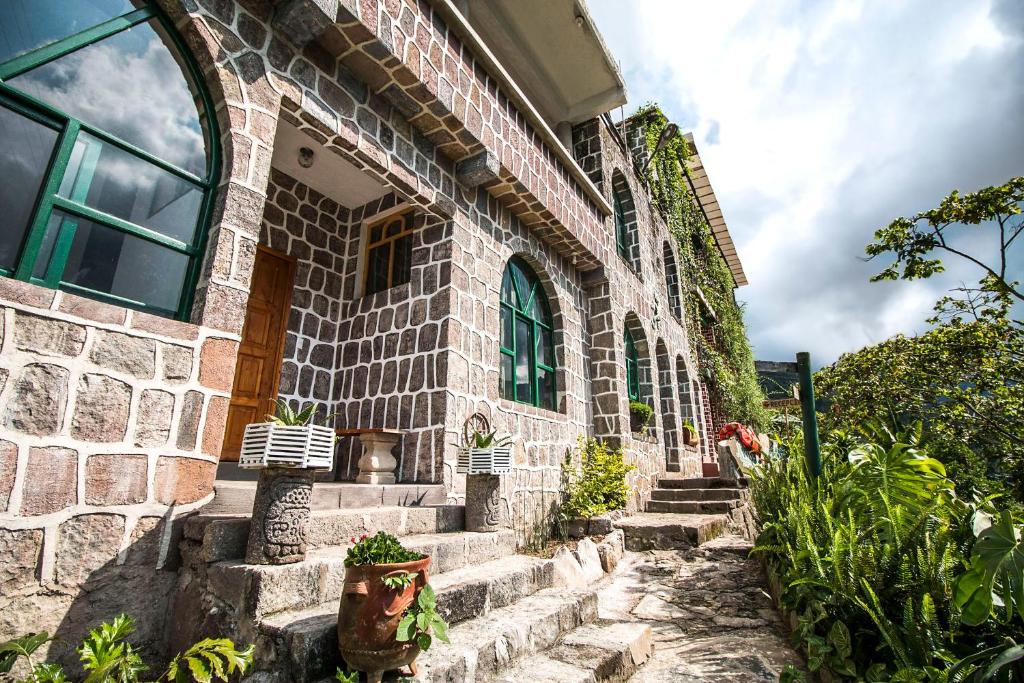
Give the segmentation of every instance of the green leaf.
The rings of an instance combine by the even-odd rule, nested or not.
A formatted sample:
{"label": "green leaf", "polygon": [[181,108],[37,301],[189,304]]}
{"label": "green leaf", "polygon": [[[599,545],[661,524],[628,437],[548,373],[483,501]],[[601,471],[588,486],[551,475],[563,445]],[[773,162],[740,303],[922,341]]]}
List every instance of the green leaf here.
{"label": "green leaf", "polygon": [[188,657],[186,661],[192,676],[199,683],[210,683],[212,679],[212,675],[211,671],[201,659],[194,657]]}
{"label": "green leaf", "polygon": [[416,627],[418,631],[425,632],[429,630],[430,624],[430,618],[427,612],[419,612],[416,616]]}
{"label": "green leaf", "polygon": [[416,616],[407,610],[400,621],[396,631],[396,640],[403,642],[411,641],[415,632]]}
{"label": "green leaf", "polygon": [[44,644],[50,640],[48,632],[38,632],[19,637],[0,644],[0,674],[9,672],[19,657],[29,657]]}
{"label": "green leaf", "polygon": [[430,648],[432,641],[431,636],[426,633],[419,633],[416,638],[417,644],[422,651],[426,651]]}
{"label": "green leaf", "polygon": [[981,532],[973,547],[971,558],[971,569],[957,581],[954,603],[962,610],[962,622],[975,627],[986,621],[991,614],[996,596],[1005,606],[1007,616],[1015,614],[1024,620],[1024,542],[1021,538],[1021,530],[1015,525],[1010,511],[1001,511],[993,524]]}
{"label": "green leaf", "polygon": [[435,614],[431,622],[432,632],[435,637],[445,643],[449,643],[450,641],[447,635],[447,630],[448,626],[444,619],[435,613]]}
{"label": "green leaf", "polygon": [[418,597],[417,601],[421,609],[425,611],[434,609],[436,605],[436,596],[431,586],[428,584],[422,588]]}
{"label": "green leaf", "polygon": [[851,640],[849,630],[843,622],[837,620],[833,623],[828,635],[828,641],[842,659],[850,657],[852,650]]}

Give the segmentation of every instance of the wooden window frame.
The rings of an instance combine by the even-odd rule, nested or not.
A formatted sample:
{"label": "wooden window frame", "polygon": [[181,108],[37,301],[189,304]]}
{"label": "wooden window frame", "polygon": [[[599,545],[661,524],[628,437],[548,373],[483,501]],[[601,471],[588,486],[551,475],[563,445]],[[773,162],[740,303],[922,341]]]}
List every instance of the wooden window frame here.
{"label": "wooden window frame", "polygon": [[[215,111],[201,71],[173,25],[166,16],[155,8],[150,0],[144,6],[0,63],[0,106],[57,131],[58,137],[13,270],[0,267],[0,275],[179,320],[189,319],[204,254],[215,189],[220,170],[220,150]],[[7,84],[7,80],[136,26],[152,21],[158,24],[170,42],[167,46],[181,67],[197,99],[198,112],[206,127],[205,149],[208,163],[205,177],[197,176],[98,128],[92,126]],[[85,133],[195,185],[204,193],[192,239],[187,243],[87,206],[81,187],[68,199],[58,194],[80,133]],[[176,309],[168,309],[62,281],[61,277],[77,230],[78,218],[118,232],[141,239],[187,257],[188,261]],[[47,228],[54,209],[66,215],[59,228],[44,276],[36,277],[34,272]],[[92,169],[86,161],[79,173],[89,175],[96,165],[93,158]]]}
{"label": "wooden window frame", "polygon": [[[415,230],[414,223],[415,213],[413,209],[405,208],[371,221],[366,224],[364,247],[362,256],[364,266],[363,270],[362,287],[364,295],[371,295],[386,291],[396,286],[394,278],[394,271],[396,256],[396,243],[407,236],[411,238]],[[371,291],[369,287],[371,272],[370,253],[376,248],[387,244],[389,247],[387,283],[383,289]],[[396,220],[404,221],[404,225],[396,235],[386,236],[386,226]],[[381,226],[381,238],[375,241],[371,238],[373,230]]]}

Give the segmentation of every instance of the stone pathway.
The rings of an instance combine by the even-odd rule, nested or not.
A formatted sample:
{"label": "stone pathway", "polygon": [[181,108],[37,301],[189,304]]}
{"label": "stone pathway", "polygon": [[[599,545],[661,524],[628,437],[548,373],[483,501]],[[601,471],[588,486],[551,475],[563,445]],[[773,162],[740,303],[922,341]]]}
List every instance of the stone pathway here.
{"label": "stone pathway", "polygon": [[747,558],[750,543],[737,536],[724,536],[697,547],[680,550],[656,550],[636,553],[628,552],[609,583],[599,593],[599,618],[639,621],[650,625],[654,634],[654,654],[642,669],[630,679],[631,683],[775,682],[787,663],[803,668],[802,658],[789,646],[782,621],[765,589],[765,578],[757,560]]}

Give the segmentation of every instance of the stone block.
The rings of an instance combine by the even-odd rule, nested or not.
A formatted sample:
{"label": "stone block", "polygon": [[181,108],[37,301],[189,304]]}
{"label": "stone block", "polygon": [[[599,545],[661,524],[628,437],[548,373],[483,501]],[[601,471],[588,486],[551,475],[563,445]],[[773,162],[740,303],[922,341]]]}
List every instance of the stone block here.
{"label": "stone block", "polygon": [[264,468],[260,473],[250,526],[246,552],[246,562],[250,564],[289,564],[299,562],[305,558],[314,474],[311,470],[280,468]]}
{"label": "stone block", "polygon": [[468,188],[473,188],[498,179],[500,175],[500,165],[495,153],[485,150],[461,160],[456,164],[455,171],[458,182]]}
{"label": "stone block", "polygon": [[233,386],[235,362],[238,347],[238,343],[230,339],[208,338],[202,345],[200,356],[199,381],[203,386],[218,391],[230,392]]}
{"label": "stone block", "polygon": [[20,432],[40,436],[54,434],[61,430],[68,396],[69,371],[61,366],[46,364],[32,364],[24,367],[19,375],[7,404],[5,415],[5,423],[7,427]]}
{"label": "stone block", "polygon": [[131,327],[164,336],[193,341],[197,339],[199,328],[194,324],[140,312],[132,312]]}
{"label": "stone block", "polygon": [[68,586],[77,586],[89,580],[101,568],[115,565],[125,529],[124,517],[112,514],[89,514],[73,517],[59,526],[56,556],[56,583]]}
{"label": "stone block", "polygon": [[204,454],[219,457],[223,443],[223,439],[226,426],[230,399],[222,396],[212,396],[208,404],[202,440],[201,449]]}
{"label": "stone block", "polygon": [[602,579],[604,573],[597,545],[590,538],[583,538],[578,543],[574,554],[588,583]]}
{"label": "stone block", "polygon": [[184,450],[193,450],[196,446],[199,425],[202,413],[203,395],[197,391],[189,391],[185,395],[181,412],[176,443],[178,448]]}
{"label": "stone block", "polygon": [[128,311],[124,308],[74,295],[64,292],[58,310],[66,313],[98,322],[123,325]]}
{"label": "stone block", "polygon": [[164,519],[160,517],[141,517],[137,521],[130,535],[125,564],[135,566],[156,567],[159,561],[162,544],[164,525]]}
{"label": "stone block", "polygon": [[122,505],[142,503],[147,499],[148,477],[148,457],[140,454],[101,454],[89,456],[86,462],[85,485],[85,502],[90,505]]}
{"label": "stone block", "polygon": [[137,337],[122,333],[98,330],[90,354],[92,362],[107,369],[125,373],[138,378],[151,378],[155,375],[156,353],[156,342],[151,339]]}
{"label": "stone block", "polygon": [[11,596],[24,588],[38,585],[37,566],[41,556],[43,541],[43,530],[39,529],[16,530],[0,529],[0,558],[4,558],[0,563],[0,595]]}
{"label": "stone block", "polygon": [[77,490],[78,478],[77,473],[78,453],[71,449],[56,447],[31,447],[29,451],[24,480],[21,515],[43,515],[59,511],[78,503]]}
{"label": "stone block", "polygon": [[15,345],[22,350],[52,356],[77,356],[83,351],[86,337],[86,328],[82,325],[26,313],[18,312],[15,319],[14,330]]}
{"label": "stone block", "polygon": [[156,389],[148,389],[143,391],[139,406],[139,410],[135,426],[134,445],[138,447],[157,447],[165,445],[169,439],[174,405],[174,397],[171,393]]}
{"label": "stone block", "polygon": [[613,520],[611,515],[606,514],[590,518],[588,525],[588,534],[594,536],[603,536],[612,532],[613,528]]}
{"label": "stone block", "polygon": [[85,441],[100,442],[117,442],[124,440],[127,427],[132,390],[128,384],[108,376],[96,374],[85,374],[79,380],[77,396],[71,427],[71,436]]}
{"label": "stone block", "polygon": [[154,495],[157,501],[163,504],[186,504],[200,500],[212,492],[216,469],[216,465],[212,462],[193,458],[162,456],[157,461]]}
{"label": "stone block", "polygon": [[6,512],[7,510],[16,475],[17,459],[17,445],[10,441],[0,440],[0,512]]}
{"label": "stone block", "polygon": [[338,0],[285,0],[276,7],[272,24],[275,30],[287,38],[294,45],[300,48],[312,42],[333,25],[338,15]]}
{"label": "stone block", "polygon": [[0,299],[38,308],[48,308],[52,302],[56,292],[50,289],[5,277],[0,279]]}
{"label": "stone block", "polygon": [[552,558],[553,566],[553,578],[552,585],[571,589],[585,587],[588,582],[586,575],[572,551],[565,545],[559,547]]}
{"label": "stone block", "polygon": [[569,538],[577,539],[585,537],[588,531],[589,523],[586,518],[575,518],[566,521],[566,533]]}
{"label": "stone block", "polygon": [[170,344],[161,344],[162,366],[162,377],[170,383],[178,384],[187,382],[191,376],[193,361],[193,350],[187,347]]}
{"label": "stone block", "polygon": [[624,535],[622,529],[617,529],[606,536],[604,540],[597,546],[601,562],[602,569],[608,573],[612,572],[621,560],[624,554]]}

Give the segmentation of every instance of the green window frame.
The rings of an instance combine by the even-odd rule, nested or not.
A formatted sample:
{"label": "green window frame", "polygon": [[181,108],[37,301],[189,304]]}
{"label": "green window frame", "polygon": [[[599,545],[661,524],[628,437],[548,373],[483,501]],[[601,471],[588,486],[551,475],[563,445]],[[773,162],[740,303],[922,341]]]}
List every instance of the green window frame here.
{"label": "green window frame", "polygon": [[613,198],[614,217],[616,232],[616,241],[618,253],[624,258],[628,260],[630,256],[629,251],[629,239],[628,228],[625,218],[625,210],[623,201],[620,192],[615,192]]}
{"label": "green window frame", "polygon": [[624,332],[624,341],[626,368],[627,390],[628,398],[632,401],[640,401],[640,395],[639,361],[634,339],[630,331],[627,327]]}
{"label": "green window frame", "polygon": [[[201,72],[170,20],[148,1],[139,8],[18,55],[0,64],[0,106],[57,132],[58,137],[13,268],[0,266],[0,275],[175,319],[188,320],[205,248],[214,192],[220,170],[220,148],[214,109]],[[22,91],[8,81],[29,71],[147,22],[157,23],[170,43],[166,47],[182,69],[198,106],[204,137],[206,172],[202,177],[165,160]],[[61,280],[80,220],[159,246],[163,250],[186,256],[187,260],[176,306],[171,308],[138,301]],[[202,192],[196,223],[190,240],[186,242],[86,205],[86,200],[101,148],[108,146],[165,172]],[[46,263],[37,263],[42,257],[45,238],[54,210],[63,215]],[[86,143],[81,158],[72,164],[72,156],[82,135],[96,140],[100,145]],[[72,183],[70,192],[59,194],[70,165],[74,174],[66,176]]]}
{"label": "green window frame", "polygon": [[[500,340],[500,391],[502,398],[555,411],[557,390],[553,335],[554,331],[549,304],[540,281],[531,267],[519,257],[512,257],[507,264],[502,279],[500,314],[501,331]],[[527,378],[526,391],[517,379],[524,374]],[[521,331],[524,339],[518,338]]]}

